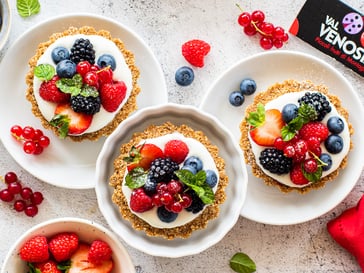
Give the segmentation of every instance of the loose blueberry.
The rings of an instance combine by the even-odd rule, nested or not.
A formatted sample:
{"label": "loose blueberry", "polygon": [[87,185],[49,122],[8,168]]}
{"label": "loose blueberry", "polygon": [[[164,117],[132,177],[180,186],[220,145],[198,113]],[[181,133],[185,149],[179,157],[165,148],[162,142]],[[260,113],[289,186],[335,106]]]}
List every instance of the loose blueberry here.
{"label": "loose blueberry", "polygon": [[196,156],[192,156],[188,158],[187,158],[184,163],[184,166],[190,166],[196,170],[196,173],[201,170],[203,169],[203,163],[200,158],[199,158]]}
{"label": "loose blueberry", "polygon": [[187,170],[194,174],[195,174],[197,173],[196,168],[190,165],[185,165],[180,168],[183,170]]}
{"label": "loose blueberry", "polygon": [[332,159],[330,155],[326,153],[322,153],[320,156],[320,159],[325,165],[322,166],[322,170],[325,171],[329,170],[331,168],[332,164]]}
{"label": "loose blueberry", "polygon": [[211,170],[206,170],[206,183],[212,188],[214,188],[216,185],[218,180],[217,173],[216,175],[215,171]]}
{"label": "loose blueberry", "polygon": [[252,95],[256,90],[257,86],[255,81],[249,78],[245,79],[244,78],[240,84],[240,90],[243,95]]}
{"label": "loose blueberry", "polygon": [[175,74],[175,79],[177,83],[178,84],[182,86],[187,86],[191,84],[193,82],[194,78],[194,74],[193,70],[190,67],[184,66],[178,69]]}
{"label": "loose blueberry", "polygon": [[343,140],[340,136],[335,134],[332,134],[328,136],[328,137],[325,141],[325,146],[328,152],[332,153],[333,154],[337,154],[341,152],[343,148]]}
{"label": "loose blueberry", "polygon": [[53,60],[55,64],[58,64],[60,61],[69,59],[70,58],[70,54],[67,48],[60,46],[55,48],[54,48],[51,53],[52,60]]}
{"label": "loose blueberry", "polygon": [[298,106],[292,103],[289,103],[284,106],[282,110],[282,119],[287,123],[288,123],[292,120],[297,117],[298,113]]}
{"label": "loose blueberry", "polygon": [[232,91],[234,92],[230,93],[229,97],[229,101],[231,105],[236,106],[240,106],[244,103],[245,99],[244,95],[239,91]]}
{"label": "loose blueberry", "polygon": [[56,72],[59,77],[64,78],[71,78],[75,75],[76,71],[76,64],[73,62],[69,60],[63,60],[59,62],[56,67]]}
{"label": "loose blueberry", "polygon": [[158,207],[157,212],[157,214],[158,216],[161,221],[166,223],[170,223],[176,220],[178,214],[167,210],[164,206],[160,206],[162,207]]}
{"label": "loose blueberry", "polygon": [[344,123],[342,119],[340,117],[336,116],[333,116],[329,118],[327,122],[327,126],[330,132],[336,134],[337,134],[341,133],[344,129]]}
{"label": "loose blueberry", "polygon": [[110,68],[114,71],[116,68],[116,63],[115,59],[112,55],[108,54],[104,54],[100,56],[97,61],[97,65],[101,68],[110,66]]}

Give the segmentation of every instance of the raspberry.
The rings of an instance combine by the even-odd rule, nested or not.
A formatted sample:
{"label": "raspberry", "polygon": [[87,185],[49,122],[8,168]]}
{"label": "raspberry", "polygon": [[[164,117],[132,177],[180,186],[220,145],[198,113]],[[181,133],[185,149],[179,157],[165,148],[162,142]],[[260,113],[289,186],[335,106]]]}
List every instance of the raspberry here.
{"label": "raspberry", "polygon": [[20,256],[21,259],[25,261],[33,263],[33,262],[37,263],[38,262],[44,262],[48,260],[49,258],[49,253],[48,249],[47,238],[44,236],[36,236],[25,242],[25,243],[21,248],[19,252]]}
{"label": "raspberry", "polygon": [[70,98],[70,94],[67,94],[59,90],[57,86],[56,85],[56,81],[60,79],[56,74],[50,81],[45,81],[40,85],[39,94],[44,100],[51,102],[57,103],[61,103],[68,102]]}
{"label": "raspberry", "polygon": [[188,147],[183,141],[179,140],[169,140],[165,145],[164,152],[165,156],[170,158],[175,162],[178,164],[182,163],[185,159],[188,153],[189,153],[189,149]]}
{"label": "raspberry", "polygon": [[78,248],[79,240],[77,235],[73,233],[59,233],[50,239],[49,244],[49,249],[56,261],[59,261],[57,262],[68,260],[77,249]]}
{"label": "raspberry", "polygon": [[130,202],[130,208],[135,212],[144,212],[149,210],[154,207],[153,206],[152,198],[146,194],[143,188],[140,188],[133,190],[131,195]]}
{"label": "raspberry", "polygon": [[304,185],[309,183],[308,179],[303,175],[301,164],[295,164],[292,169],[290,173],[290,178],[293,183],[297,185]]}
{"label": "raspberry", "polygon": [[96,240],[92,242],[88,255],[88,261],[95,264],[100,264],[104,261],[110,260],[112,255],[112,250],[109,245],[105,242],[100,240]]}
{"label": "raspberry", "polygon": [[299,134],[302,139],[307,140],[311,137],[315,137],[319,139],[321,142],[324,141],[325,141],[329,134],[329,130],[328,130],[327,126],[320,122],[311,122],[304,124],[300,130],[299,129]]}
{"label": "raspberry", "polygon": [[196,39],[187,42],[182,45],[182,54],[187,61],[192,65],[198,67],[203,67],[204,65],[204,58],[209,52],[211,48],[209,44],[204,41]]}

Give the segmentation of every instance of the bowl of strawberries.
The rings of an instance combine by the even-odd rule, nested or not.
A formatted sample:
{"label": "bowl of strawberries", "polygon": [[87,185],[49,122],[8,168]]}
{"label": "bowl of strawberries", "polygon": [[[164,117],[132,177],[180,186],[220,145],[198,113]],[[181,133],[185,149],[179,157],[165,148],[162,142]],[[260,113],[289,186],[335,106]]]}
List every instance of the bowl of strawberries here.
{"label": "bowl of strawberries", "polygon": [[129,255],[124,247],[113,233],[101,225],[89,220],[68,217],[49,220],[41,223],[28,230],[17,240],[8,253],[4,261],[1,273],[18,272],[16,273],[37,272],[69,273],[84,272],[103,273],[136,272]]}

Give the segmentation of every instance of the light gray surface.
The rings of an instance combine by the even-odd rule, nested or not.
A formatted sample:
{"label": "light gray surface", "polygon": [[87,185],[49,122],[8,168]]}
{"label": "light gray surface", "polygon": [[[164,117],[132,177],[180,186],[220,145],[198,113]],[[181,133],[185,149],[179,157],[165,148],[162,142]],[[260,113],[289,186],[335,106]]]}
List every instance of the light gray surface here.
{"label": "light gray surface", "polygon": [[[235,21],[240,11],[234,4],[237,2],[247,10],[261,9],[266,12],[267,20],[288,29],[305,0],[284,1],[227,1],[223,0],[207,1],[180,1],[172,0],[140,1],[82,0],[74,1],[66,0],[62,1],[42,0],[40,14],[29,18],[22,18],[16,13],[15,1],[11,1],[13,16],[13,24],[9,42],[0,55],[6,54],[6,49],[26,30],[34,24],[60,14],[77,12],[88,12],[107,16],[124,24],[138,33],[151,48],[160,62],[166,78],[170,102],[198,105],[209,86],[222,72],[243,58],[262,51],[257,40],[246,37]],[[361,272],[353,257],[333,241],[326,231],[326,223],[347,208],[356,204],[364,190],[363,175],[346,199],[334,209],[321,217],[305,223],[291,226],[270,226],[250,221],[241,217],[235,226],[220,243],[198,255],[178,259],[158,258],[147,255],[127,246],[135,265],[140,266],[143,272],[157,272],[161,273],[174,272],[233,272],[229,267],[228,263],[231,256],[238,251],[246,252],[257,264],[257,272]],[[68,190],[55,187],[38,180],[22,169],[10,156],[2,145],[0,145],[0,174],[2,175],[11,170],[16,172],[22,181],[36,190],[43,191],[46,201],[41,205],[39,214],[34,218],[29,218],[21,214],[16,214],[7,204],[0,202],[0,228],[2,232],[0,243],[0,264],[14,241],[27,229],[35,224],[54,217],[75,216],[94,220],[106,226],[106,222],[98,209],[94,190]],[[198,38],[208,41],[212,47],[204,68],[195,70],[195,81],[190,87],[178,87],[174,80],[174,73],[177,68],[186,64],[180,52],[181,43],[193,38]],[[296,38],[291,36],[290,42],[283,48],[308,53],[327,61],[340,71],[354,85],[363,103],[363,79],[346,67]],[[364,3],[360,0],[345,1],[363,12]],[[1,92],[11,92],[11,90],[1,90]]]}

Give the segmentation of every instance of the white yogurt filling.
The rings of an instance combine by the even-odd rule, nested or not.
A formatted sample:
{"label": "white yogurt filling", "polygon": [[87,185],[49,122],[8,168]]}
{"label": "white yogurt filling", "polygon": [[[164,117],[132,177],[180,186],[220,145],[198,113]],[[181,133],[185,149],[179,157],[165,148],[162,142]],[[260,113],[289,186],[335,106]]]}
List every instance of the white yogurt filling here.
{"label": "white yogurt filling", "polygon": [[[347,122],[338,112],[334,106],[330,101],[331,108],[331,112],[326,115],[322,121],[325,125],[327,121],[331,116],[339,116],[343,121],[345,125],[343,132],[339,134],[342,138],[344,143],[343,150],[337,154],[333,154],[329,153],[332,159],[332,165],[330,169],[326,171],[323,171],[322,177],[327,176],[338,168],[344,158],[350,150],[350,135],[349,128]],[[302,188],[310,184],[302,185],[297,185],[291,182],[289,174],[277,175],[279,174],[274,174],[263,168],[259,161],[260,152],[266,148],[268,148],[256,144],[249,136],[249,140],[251,144],[253,153],[255,154],[256,162],[265,174],[273,178],[279,182],[290,187]],[[284,106],[288,103],[294,103],[297,105],[299,105],[297,101],[301,97],[307,92],[314,92],[308,90],[307,91],[287,93],[269,102],[265,105],[265,109],[277,109],[281,111]],[[322,153],[328,153],[323,143],[321,144]]]}
{"label": "white yogurt filling", "polygon": [[[89,39],[92,44],[95,51],[95,62],[97,61],[98,57],[104,54],[109,54],[115,57],[116,64],[116,68],[113,72],[113,80],[123,81],[127,87],[126,95],[124,99],[117,110],[111,113],[106,111],[101,105],[100,111],[94,115],[90,127],[83,133],[91,133],[99,130],[113,120],[116,114],[125,104],[129,97],[132,89],[132,74],[128,66],[120,49],[116,46],[114,42],[101,36],[95,35],[90,35],[78,34],[76,35],[66,36],[58,39],[52,44],[47,49],[37,62],[37,65],[42,64],[49,64],[55,66],[51,56],[51,52],[55,47],[62,46],[70,50],[76,39],[82,38]],[[56,104],[43,100],[39,94],[39,89],[42,82],[35,76],[33,82],[34,93],[39,109],[46,120],[50,121],[54,116],[54,111],[56,107]]]}
{"label": "white yogurt filling", "polygon": [[[189,148],[189,152],[186,158],[191,156],[195,156],[199,157],[203,161],[203,170],[213,170],[217,174],[219,183],[219,174],[215,164],[214,160],[209,152],[203,144],[196,140],[192,138],[185,138],[182,134],[178,133],[173,133],[166,135],[162,136],[141,141],[140,144],[145,143],[151,143],[156,145],[163,150],[166,143],[171,140],[180,140],[185,142]],[[201,214],[204,211],[202,210],[198,213],[194,214],[185,210],[179,213],[175,221],[170,223],[166,223],[160,220],[157,215],[157,207],[153,207],[151,210],[141,213],[132,212],[152,226],[156,228],[172,228],[182,226],[187,223],[193,220]],[[127,200],[130,204],[130,198],[132,191],[130,188],[125,185],[125,176],[124,179],[122,189],[123,193]],[[218,182],[213,189],[214,192],[216,192],[218,186]],[[181,167],[183,164],[181,162]],[[125,175],[127,175],[127,171]]]}

